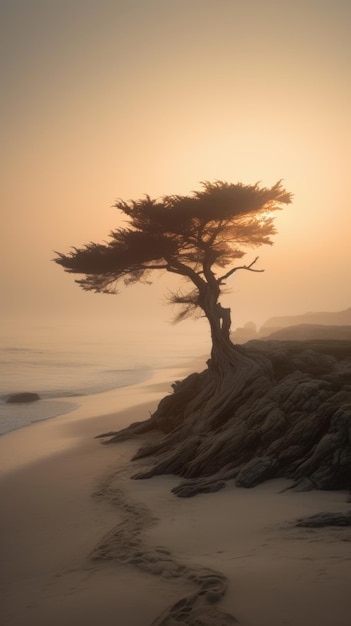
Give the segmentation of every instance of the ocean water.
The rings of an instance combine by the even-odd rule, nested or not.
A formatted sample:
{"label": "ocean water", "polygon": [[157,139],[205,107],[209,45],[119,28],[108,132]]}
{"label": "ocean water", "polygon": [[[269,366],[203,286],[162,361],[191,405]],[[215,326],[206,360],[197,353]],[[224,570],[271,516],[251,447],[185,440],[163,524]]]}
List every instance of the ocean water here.
{"label": "ocean water", "polygon": [[[154,369],[181,366],[189,359],[204,353],[202,333],[172,333],[172,329],[153,329],[147,332],[140,330],[133,333],[116,333],[116,329],[107,327],[102,329],[91,326],[82,328],[78,325],[59,326],[51,323],[33,326],[21,327],[12,326],[3,332],[0,348],[0,435],[35,422],[69,412],[77,408],[81,397],[145,381],[152,375]],[[10,395],[19,392],[33,392],[39,394],[40,400],[32,403],[14,404],[6,402]]]}

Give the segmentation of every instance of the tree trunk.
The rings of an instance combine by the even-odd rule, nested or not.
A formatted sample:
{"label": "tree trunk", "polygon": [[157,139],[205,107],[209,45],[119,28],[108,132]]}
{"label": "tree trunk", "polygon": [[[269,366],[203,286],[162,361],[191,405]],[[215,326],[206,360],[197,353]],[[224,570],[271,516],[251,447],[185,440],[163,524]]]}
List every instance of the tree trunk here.
{"label": "tree trunk", "polygon": [[228,367],[234,367],[237,363],[237,356],[235,347],[230,338],[231,317],[229,308],[223,308],[220,303],[215,302],[210,306],[206,308],[205,313],[210,325],[212,342],[211,357],[211,367],[219,376],[223,376]]}
{"label": "tree trunk", "polygon": [[229,331],[230,327],[230,309],[223,308],[213,297],[210,306],[206,306],[206,314],[210,324],[212,341],[211,358],[208,362],[208,368],[200,374],[194,374],[174,386],[174,394],[163,399],[150,419],[144,422],[134,424],[118,433],[109,433],[110,439],[109,443],[118,441],[156,429],[165,433],[165,437],[156,443],[143,446],[136,454],[135,459],[151,455],[160,455],[162,460],[149,471],[137,477],[147,477],[155,474],[176,473],[190,477],[198,475],[205,461],[199,464],[195,451],[197,447],[209,432],[214,432],[221,428],[236,411],[240,404],[251,398],[252,402],[264,390],[268,389],[271,370],[264,359],[253,359],[247,356],[244,351],[230,341]]}

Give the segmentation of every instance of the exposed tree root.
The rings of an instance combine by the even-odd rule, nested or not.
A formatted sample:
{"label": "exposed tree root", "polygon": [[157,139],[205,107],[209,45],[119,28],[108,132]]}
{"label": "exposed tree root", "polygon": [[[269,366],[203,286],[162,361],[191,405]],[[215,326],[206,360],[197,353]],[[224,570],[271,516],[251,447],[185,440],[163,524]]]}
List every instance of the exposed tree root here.
{"label": "exposed tree root", "polygon": [[270,478],[283,476],[293,479],[295,489],[351,489],[351,342],[337,341],[284,342],[276,341],[252,341],[244,346],[230,348],[229,353],[214,367],[210,361],[207,369],[199,374],[195,373],[175,385],[173,394],[163,398],[154,414],[146,421],[133,424],[120,432],[101,435],[110,439],[105,443],[116,442],[154,430],[164,433],[164,437],[141,447],[133,459],[152,456],[155,462],[149,470],[136,474],[134,478],[148,478],[154,475],[170,473],[186,478],[174,491],[179,497],[188,497],[202,491],[214,491],[222,487],[229,478],[235,478],[237,486],[250,487]]}

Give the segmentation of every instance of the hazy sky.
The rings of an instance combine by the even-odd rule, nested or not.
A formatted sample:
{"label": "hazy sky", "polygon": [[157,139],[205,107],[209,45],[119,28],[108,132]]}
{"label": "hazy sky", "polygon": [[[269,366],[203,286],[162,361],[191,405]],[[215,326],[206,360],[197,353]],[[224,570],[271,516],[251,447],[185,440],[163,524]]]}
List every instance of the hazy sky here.
{"label": "hazy sky", "polygon": [[[175,312],[163,306],[167,280],[158,280],[155,287],[133,287],[116,297],[83,293],[62,269],[50,261],[55,250],[67,251],[70,246],[106,239],[110,229],[120,224],[118,212],[111,207],[116,199],[192,192],[202,180],[271,184],[282,178],[295,201],[278,216],[275,246],[258,249],[264,274],[242,273],[231,280],[232,293],[225,302],[232,307],[233,328],[251,319],[259,325],[270,316],[318,310],[340,310],[351,306],[350,271],[351,266],[349,156],[351,133],[351,3],[347,0],[93,0],[0,0],[2,87],[2,193],[1,295],[3,316],[104,318],[115,316],[119,322],[139,316],[141,325],[169,321]],[[247,262],[254,257],[256,251],[248,251]]]}

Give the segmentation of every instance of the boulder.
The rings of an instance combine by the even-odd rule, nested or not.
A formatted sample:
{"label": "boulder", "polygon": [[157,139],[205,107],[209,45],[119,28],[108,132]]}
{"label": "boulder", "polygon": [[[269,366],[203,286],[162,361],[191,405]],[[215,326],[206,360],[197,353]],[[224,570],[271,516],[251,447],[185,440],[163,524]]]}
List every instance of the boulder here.
{"label": "boulder", "polygon": [[11,395],[7,398],[6,403],[29,403],[34,402],[40,400],[40,396],[36,393],[28,392],[23,392],[21,393],[16,393]]}

